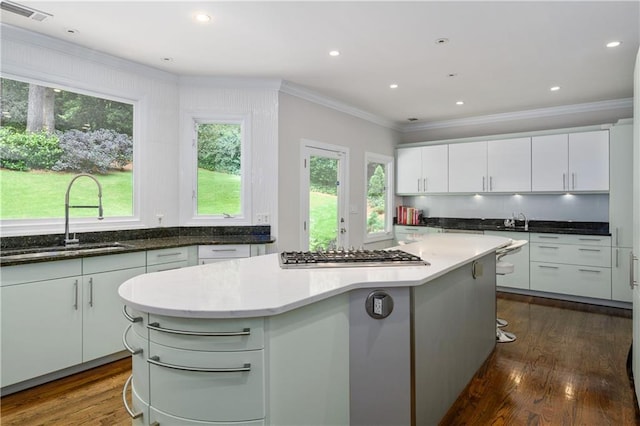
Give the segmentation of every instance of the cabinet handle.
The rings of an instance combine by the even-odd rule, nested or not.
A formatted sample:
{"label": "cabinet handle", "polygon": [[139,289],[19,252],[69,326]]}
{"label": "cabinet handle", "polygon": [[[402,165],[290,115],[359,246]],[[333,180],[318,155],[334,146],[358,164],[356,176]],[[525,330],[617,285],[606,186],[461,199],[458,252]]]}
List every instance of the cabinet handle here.
{"label": "cabinet handle", "polygon": [[93,280],[92,276],[89,280],[89,306],[92,307],[93,307]]}
{"label": "cabinet handle", "polygon": [[599,238],[598,238],[579,238],[580,241],[590,241],[599,242],[603,240]]}
{"label": "cabinet handle", "polygon": [[567,189],[566,182],[566,173],[563,173],[562,176],[562,184],[563,190]]}
{"label": "cabinet handle", "polygon": [[74,283],[74,304],[73,306],[75,310],[78,310],[78,280],[76,279]]}
{"label": "cabinet handle", "polygon": [[579,251],[584,251],[595,252],[599,252],[602,250],[598,249],[581,248],[579,248]]}
{"label": "cabinet handle", "polygon": [[421,179],[419,177],[417,180],[418,192],[421,192],[420,187],[420,183]]}
{"label": "cabinet handle", "polygon": [[619,229],[617,226],[615,229],[615,245],[618,246],[619,244]]}
{"label": "cabinet handle", "polygon": [[485,189],[485,178],[483,175],[482,180],[482,190],[484,193]]}
{"label": "cabinet handle", "polygon": [[559,249],[559,247],[557,246],[539,246],[539,248],[546,249]]}
{"label": "cabinet handle", "polygon": [[140,322],[143,320],[143,317],[139,316],[137,317],[133,317],[127,312],[126,307],[127,309],[126,305],[123,305],[123,309],[122,310],[123,314],[127,320],[133,323]]}
{"label": "cabinet handle", "polygon": [[493,191],[493,179],[491,175],[489,178],[489,191]]}
{"label": "cabinet handle", "polygon": [[151,356],[147,361],[148,363],[156,365],[161,367],[185,371],[195,372],[212,373],[219,373],[242,372],[247,372],[251,371],[251,363],[246,363],[241,367],[230,367],[208,368],[200,368],[183,366],[165,363],[160,361],[159,356]]}
{"label": "cabinet handle", "polygon": [[572,173],[572,187],[571,189],[575,190],[576,186],[576,174],[574,173]]}
{"label": "cabinet handle", "polygon": [[133,349],[128,343],[126,339],[128,333],[132,327],[133,324],[129,324],[125,329],[125,330],[122,337],[122,341],[124,346],[127,351],[131,353],[131,355],[135,355],[139,354],[143,352],[142,348],[137,349]]}
{"label": "cabinet handle", "polygon": [[227,249],[212,249],[209,251],[214,252],[234,252],[238,250],[235,248],[229,248]]}
{"label": "cabinet handle", "polygon": [[205,332],[189,331],[179,330],[164,328],[160,327],[158,322],[147,324],[147,328],[153,330],[161,332],[173,334],[194,336],[207,337],[216,337],[239,336],[246,336],[250,335],[250,328],[245,328],[241,331],[223,332]]}
{"label": "cabinet handle", "polygon": [[427,178],[424,178],[423,181],[423,192],[427,192]]}
{"label": "cabinet handle", "polygon": [[616,249],[615,262],[616,268],[619,267],[619,249]]}
{"label": "cabinet handle", "polygon": [[559,269],[559,267],[555,266],[542,265],[538,265],[539,268],[554,269]]}
{"label": "cabinet handle", "polygon": [[584,272],[597,273],[601,273],[601,271],[599,270],[583,269],[579,269],[580,272]]}
{"label": "cabinet handle", "polygon": [[634,262],[638,260],[638,257],[633,254],[633,252],[630,252],[630,262],[629,281],[629,285],[632,290],[634,289],[634,286],[638,285],[637,281],[634,278]]}
{"label": "cabinet handle", "polygon": [[126,392],[132,380],[133,376],[131,374],[125,383],[123,388],[122,395],[123,402],[125,409],[131,418],[134,419],[141,417],[142,417],[143,413],[142,411],[136,413],[130,408],[126,399]]}
{"label": "cabinet handle", "polygon": [[180,255],[183,253],[181,252],[171,252],[173,253],[157,254],[156,257],[167,257]]}
{"label": "cabinet handle", "polygon": [[546,239],[557,239],[560,237],[556,236],[549,236],[541,235],[537,238]]}

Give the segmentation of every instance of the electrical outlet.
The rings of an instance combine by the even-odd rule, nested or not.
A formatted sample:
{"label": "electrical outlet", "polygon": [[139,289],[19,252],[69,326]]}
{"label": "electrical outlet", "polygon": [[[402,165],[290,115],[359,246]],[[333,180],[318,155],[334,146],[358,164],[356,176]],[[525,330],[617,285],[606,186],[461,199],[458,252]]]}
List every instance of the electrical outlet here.
{"label": "electrical outlet", "polygon": [[164,214],[162,213],[156,213],[156,216],[155,214],[157,221],[157,226],[161,227],[162,226],[162,222],[164,217]]}
{"label": "electrical outlet", "polygon": [[261,225],[265,225],[269,224],[269,214],[267,213],[261,213],[256,215],[256,220],[257,224]]}

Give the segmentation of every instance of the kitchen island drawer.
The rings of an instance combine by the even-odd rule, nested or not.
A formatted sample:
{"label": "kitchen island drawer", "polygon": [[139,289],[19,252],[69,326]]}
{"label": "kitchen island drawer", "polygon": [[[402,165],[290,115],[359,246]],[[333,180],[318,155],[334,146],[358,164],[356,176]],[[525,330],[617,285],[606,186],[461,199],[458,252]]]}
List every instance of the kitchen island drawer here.
{"label": "kitchen island drawer", "polygon": [[611,269],[588,266],[570,265],[536,262],[531,262],[530,277],[530,286],[531,290],[565,294],[595,298],[606,299],[611,299]]}
{"label": "kitchen island drawer", "polygon": [[148,327],[150,341],[163,345],[176,348],[203,351],[232,351],[260,349],[264,347],[264,320],[260,318],[226,319],[206,319],[170,317],[150,314]]}
{"label": "kitchen island drawer", "polygon": [[263,419],[265,414],[264,350],[231,352],[187,351],[151,343],[148,361],[150,372],[150,405],[172,415],[192,420],[219,422],[245,421]]}

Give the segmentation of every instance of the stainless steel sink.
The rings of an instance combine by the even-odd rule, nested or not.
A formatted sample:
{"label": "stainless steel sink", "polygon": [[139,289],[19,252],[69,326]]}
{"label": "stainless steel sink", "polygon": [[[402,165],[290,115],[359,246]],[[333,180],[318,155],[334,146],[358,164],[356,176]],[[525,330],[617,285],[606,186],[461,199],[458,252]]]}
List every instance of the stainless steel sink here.
{"label": "stainless steel sink", "polygon": [[85,244],[64,246],[44,247],[40,247],[9,250],[3,250],[0,254],[0,259],[5,260],[20,260],[33,259],[47,257],[60,257],[73,256],[92,253],[109,253],[134,247],[133,246],[116,242],[111,243],[97,243],[93,244],[89,243]]}

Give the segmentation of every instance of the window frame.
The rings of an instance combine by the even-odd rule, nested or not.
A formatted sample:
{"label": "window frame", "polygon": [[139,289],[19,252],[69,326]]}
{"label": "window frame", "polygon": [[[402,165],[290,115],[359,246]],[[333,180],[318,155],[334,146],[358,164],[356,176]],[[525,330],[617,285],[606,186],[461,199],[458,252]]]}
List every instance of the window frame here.
{"label": "window frame", "polygon": [[[394,159],[392,156],[369,152],[365,152],[364,165],[364,193],[363,216],[364,243],[370,243],[388,240],[393,238],[393,200],[394,196],[393,192],[394,184]],[[369,180],[367,175],[368,165],[371,163],[385,164],[386,171],[385,218],[385,227],[383,231],[373,233],[369,233],[367,229],[367,223],[368,217],[367,213],[368,193],[368,186]]]}
{"label": "window frame", "polygon": [[[132,200],[132,216],[107,216],[102,220],[98,221],[94,218],[73,217],[73,225],[75,232],[101,231],[137,227],[142,227],[140,186],[141,168],[140,164],[141,152],[141,136],[142,131],[141,120],[143,98],[130,98],[130,91],[126,94],[115,91],[102,91],[91,88],[86,88],[83,84],[73,85],[66,79],[60,79],[47,75],[39,75],[35,78],[8,72],[3,72],[2,78],[9,79],[29,84],[35,84],[80,94],[132,105],[133,109],[132,137],[133,145]],[[23,219],[0,219],[0,227],[4,236],[14,236],[59,233],[63,232],[64,217],[51,217],[53,218]],[[65,200],[61,200],[62,207]]]}
{"label": "window frame", "polygon": [[[190,177],[190,209],[185,225],[213,225],[217,226],[224,225],[251,225],[252,212],[251,205],[252,184],[251,177],[251,114],[227,114],[208,112],[187,113],[186,123],[188,123],[190,139],[190,149],[189,162],[187,166]],[[239,124],[241,136],[241,166],[240,179],[241,183],[240,200],[240,213],[227,218],[223,215],[197,215],[198,191],[198,165],[197,124]]]}

